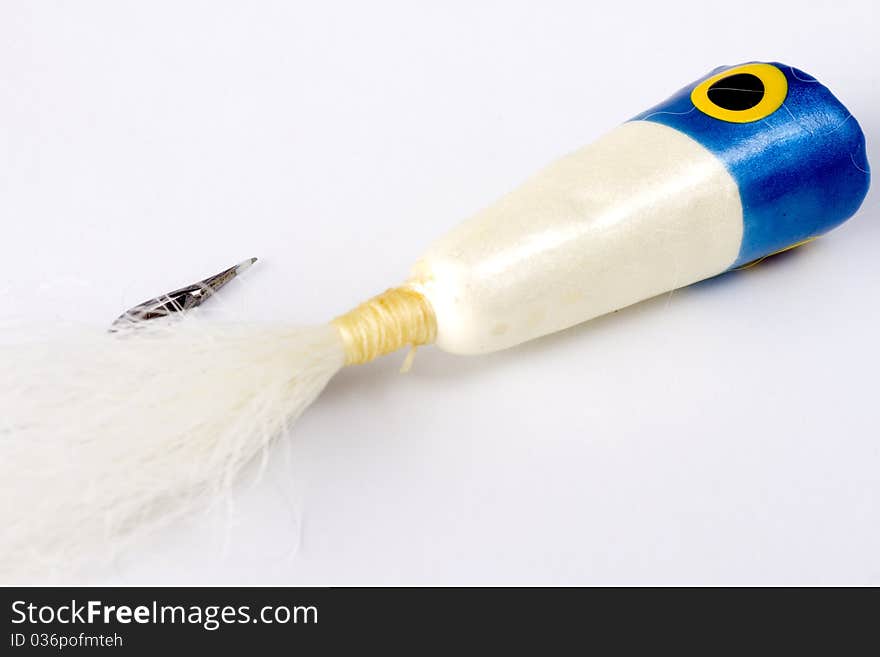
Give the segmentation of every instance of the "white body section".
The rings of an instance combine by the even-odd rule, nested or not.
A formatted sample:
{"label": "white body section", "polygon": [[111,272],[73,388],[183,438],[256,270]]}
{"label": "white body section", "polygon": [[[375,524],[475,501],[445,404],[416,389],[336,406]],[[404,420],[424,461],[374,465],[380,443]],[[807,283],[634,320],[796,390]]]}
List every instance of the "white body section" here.
{"label": "white body section", "polygon": [[743,231],[742,209],[737,184],[720,160],[693,139],[665,125],[636,120],[620,126],[593,143],[557,161],[493,205],[473,216],[434,243],[414,267],[411,282],[430,299],[438,322],[437,346],[452,353],[472,354],[495,351],[566,328],[592,318],[726,271],[737,259]]}

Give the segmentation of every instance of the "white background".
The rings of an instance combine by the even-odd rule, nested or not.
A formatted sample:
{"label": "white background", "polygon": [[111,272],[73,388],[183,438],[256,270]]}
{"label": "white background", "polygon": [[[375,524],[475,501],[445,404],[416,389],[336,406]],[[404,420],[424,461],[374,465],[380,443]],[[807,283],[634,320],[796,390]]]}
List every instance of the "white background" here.
{"label": "white background", "polygon": [[[869,160],[880,162],[877,2],[432,2],[7,2],[0,3],[0,285],[9,313],[109,321],[126,307],[255,255],[262,261],[221,299],[241,317],[323,322],[400,280],[433,237],[506,191],[550,160],[592,139],[718,65],[758,59],[790,63],[828,83],[860,121],[869,139]],[[180,522],[104,568],[76,577],[95,583],[537,584],[880,583],[880,300],[880,207],[875,189],[854,221],[808,247],[748,270],[670,294],[523,347],[485,357],[454,357],[429,348],[420,350],[411,375],[396,374],[403,354],[340,374],[277,449],[267,477],[236,492],[233,505]]]}

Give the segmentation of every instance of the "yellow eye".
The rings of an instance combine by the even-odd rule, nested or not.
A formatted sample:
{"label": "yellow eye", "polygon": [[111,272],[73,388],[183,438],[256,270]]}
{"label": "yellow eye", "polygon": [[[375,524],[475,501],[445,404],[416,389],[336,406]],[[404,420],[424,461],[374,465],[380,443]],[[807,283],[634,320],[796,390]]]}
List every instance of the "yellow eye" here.
{"label": "yellow eye", "polygon": [[778,68],[769,64],[753,63],[726,70],[707,79],[698,85],[691,93],[691,100],[698,109],[709,116],[723,121],[737,123],[747,123],[762,119],[776,111],[786,99],[788,89],[786,77]]}

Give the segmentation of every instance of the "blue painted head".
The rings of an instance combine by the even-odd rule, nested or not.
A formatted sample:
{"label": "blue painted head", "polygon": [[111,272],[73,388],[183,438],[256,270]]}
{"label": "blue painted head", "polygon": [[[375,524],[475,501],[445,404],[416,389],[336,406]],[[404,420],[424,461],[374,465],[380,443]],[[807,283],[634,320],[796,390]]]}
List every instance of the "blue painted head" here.
{"label": "blue painted head", "polygon": [[801,71],[782,64],[753,63],[734,67],[722,67],[683,89],[664,102],[636,116],[633,120],[653,121],[676,129],[696,140],[722,160],[738,184],[743,208],[744,234],[736,267],[824,233],[840,224],[856,212],[867,192],[870,178],[864,136],[856,120],[825,86]]}

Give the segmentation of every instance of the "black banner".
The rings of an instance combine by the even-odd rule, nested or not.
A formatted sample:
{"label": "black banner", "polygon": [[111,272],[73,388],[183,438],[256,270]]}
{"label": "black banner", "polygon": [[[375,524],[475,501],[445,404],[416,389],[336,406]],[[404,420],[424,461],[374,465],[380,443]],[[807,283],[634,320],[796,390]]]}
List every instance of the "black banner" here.
{"label": "black banner", "polygon": [[[806,639],[813,649],[825,645],[839,655],[847,643],[857,648],[860,634],[873,633],[878,607],[877,590],[737,589],[635,589],[287,588],[8,588],[2,589],[4,627],[0,655],[54,654],[205,654],[212,649],[228,655],[270,649],[327,651],[400,647],[415,655],[441,645],[466,651],[478,644],[496,648],[503,645],[540,647],[539,653],[567,651],[564,647],[613,646],[617,649],[697,646],[711,652],[720,647],[787,648]],[[846,629],[835,631],[835,620]]]}

